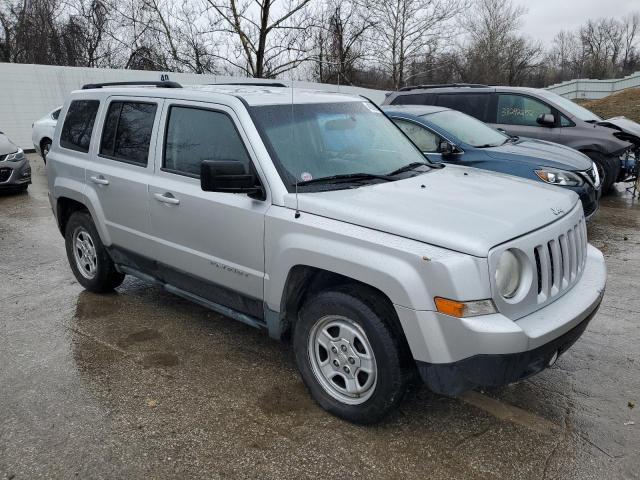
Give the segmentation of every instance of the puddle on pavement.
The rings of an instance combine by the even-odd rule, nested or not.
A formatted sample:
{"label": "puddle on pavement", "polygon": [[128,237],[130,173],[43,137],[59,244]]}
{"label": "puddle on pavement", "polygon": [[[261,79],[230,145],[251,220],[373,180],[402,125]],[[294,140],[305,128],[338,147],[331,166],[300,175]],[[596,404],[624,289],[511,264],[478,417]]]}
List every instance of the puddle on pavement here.
{"label": "puddle on pavement", "polygon": [[174,354],[166,352],[155,352],[153,353],[145,354],[142,358],[141,362],[144,368],[161,367],[171,367],[175,366],[179,364],[179,357]]}

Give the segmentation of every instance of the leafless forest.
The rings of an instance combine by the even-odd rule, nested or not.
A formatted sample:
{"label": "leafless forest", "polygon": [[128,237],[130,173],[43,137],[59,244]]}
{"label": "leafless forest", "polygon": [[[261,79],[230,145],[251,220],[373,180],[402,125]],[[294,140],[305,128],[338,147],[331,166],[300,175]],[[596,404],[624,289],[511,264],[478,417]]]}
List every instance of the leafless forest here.
{"label": "leafless forest", "polygon": [[279,77],[380,88],[396,88],[410,84],[459,81],[481,83],[541,86],[576,77],[603,78],[618,77],[640,69],[640,13],[628,17],[592,19],[575,31],[561,31],[545,45],[522,35],[520,28],[526,17],[526,10],[502,0],[99,0],[0,0],[0,61],[7,62],[242,75],[263,78]]}

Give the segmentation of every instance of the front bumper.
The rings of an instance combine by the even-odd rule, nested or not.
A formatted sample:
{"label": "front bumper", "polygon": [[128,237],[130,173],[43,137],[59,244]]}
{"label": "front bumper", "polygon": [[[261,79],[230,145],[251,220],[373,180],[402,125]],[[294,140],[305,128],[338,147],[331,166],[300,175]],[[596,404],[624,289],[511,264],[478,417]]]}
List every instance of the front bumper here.
{"label": "front bumper", "polygon": [[0,161],[0,189],[9,189],[19,187],[31,183],[31,168],[28,160],[26,158],[18,162],[6,161]]}
{"label": "front bumper", "polygon": [[588,184],[577,187],[561,187],[574,191],[579,197],[582,204],[585,217],[588,222],[591,219],[599,209],[599,200],[601,196],[601,188],[596,188]]}
{"label": "front bumper", "polygon": [[546,367],[549,359],[557,352],[562,353],[580,336],[599,307],[604,293],[606,278],[606,269],[602,254],[590,245],[582,277],[572,288],[554,302],[514,322],[500,313],[461,319],[430,311],[418,311],[396,306],[397,312],[416,363],[423,379],[432,390],[439,393],[453,395],[478,386],[494,386],[509,383],[537,373]]}

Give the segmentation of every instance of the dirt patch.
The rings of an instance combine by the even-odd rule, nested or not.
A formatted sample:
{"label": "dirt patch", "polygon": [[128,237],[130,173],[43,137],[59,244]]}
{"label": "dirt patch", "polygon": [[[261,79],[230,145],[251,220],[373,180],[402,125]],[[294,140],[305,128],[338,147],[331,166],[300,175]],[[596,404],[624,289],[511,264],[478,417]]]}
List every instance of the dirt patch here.
{"label": "dirt patch", "polygon": [[588,101],[578,101],[578,103],[605,119],[617,116],[624,116],[636,122],[640,122],[640,88],[632,88],[624,90],[601,99]]}

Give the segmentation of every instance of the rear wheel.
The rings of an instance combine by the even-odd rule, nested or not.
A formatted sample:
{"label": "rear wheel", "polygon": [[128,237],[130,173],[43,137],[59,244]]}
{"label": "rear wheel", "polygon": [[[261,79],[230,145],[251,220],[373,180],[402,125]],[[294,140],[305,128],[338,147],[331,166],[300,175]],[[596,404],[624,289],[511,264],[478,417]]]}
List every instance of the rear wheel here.
{"label": "rear wheel", "polygon": [[404,395],[413,372],[408,361],[408,353],[404,344],[388,323],[395,313],[382,302],[353,288],[346,287],[319,293],[304,304],[294,328],[293,343],[297,365],[304,381],[314,398],[322,408],[348,421],[365,424],[377,422],[398,406]]}
{"label": "rear wheel", "polygon": [[79,283],[87,290],[98,293],[110,291],[120,285],[124,279],[125,275],[117,271],[113,262],[101,241],[90,214],[85,211],[79,211],[72,214],[66,226],[65,233],[65,242],[68,259],[73,272]]}
{"label": "rear wheel", "polygon": [[41,154],[44,162],[46,165],[47,157],[48,155],[52,144],[51,140],[46,138],[41,141]]}

